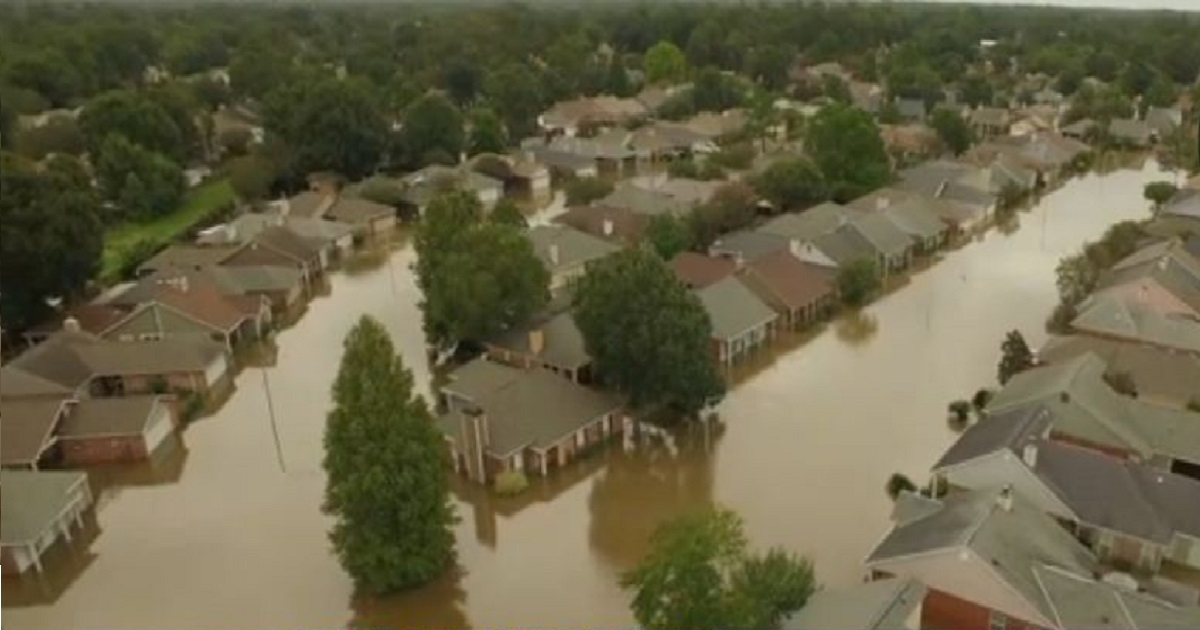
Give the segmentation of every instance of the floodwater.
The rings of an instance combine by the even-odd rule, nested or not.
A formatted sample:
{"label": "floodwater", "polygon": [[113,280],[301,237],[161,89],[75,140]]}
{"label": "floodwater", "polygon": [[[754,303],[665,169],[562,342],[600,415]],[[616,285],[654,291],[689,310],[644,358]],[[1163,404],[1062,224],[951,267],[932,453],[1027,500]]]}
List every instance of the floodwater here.
{"label": "floodwater", "polygon": [[674,514],[718,502],[741,512],[754,545],[781,545],[812,557],[824,584],[848,584],[861,576],[860,561],[887,527],[886,476],[898,470],[922,482],[929,466],[954,437],[945,420],[947,403],[993,383],[1002,335],[1015,327],[1040,345],[1043,321],[1056,300],[1052,273],[1057,260],[1117,221],[1147,216],[1142,186],[1169,177],[1153,164],[1081,178],[1048,195],[1031,211],[1019,214],[1020,228],[994,231],[951,253],[870,306],[740,370],[737,386],[719,408],[723,426],[691,429],[674,444],[623,450],[619,444],[509,500],[492,497],[477,487],[456,486],[459,570],[425,589],[383,600],[357,600],[326,542],[329,520],[320,513],[322,428],[344,335],[364,312],[384,322],[419,383],[428,383],[410,249],[403,244],[382,263],[333,276],[330,294],[314,301],[297,325],[278,334],[275,360],[242,371],[235,390],[220,411],[189,426],[180,445],[146,468],[99,473],[100,507],[81,543],[54,548],[46,577],[4,581],[4,616],[14,630],[87,628],[272,628],[629,627],[628,599],[618,586],[619,574],[639,559],[653,526]]}

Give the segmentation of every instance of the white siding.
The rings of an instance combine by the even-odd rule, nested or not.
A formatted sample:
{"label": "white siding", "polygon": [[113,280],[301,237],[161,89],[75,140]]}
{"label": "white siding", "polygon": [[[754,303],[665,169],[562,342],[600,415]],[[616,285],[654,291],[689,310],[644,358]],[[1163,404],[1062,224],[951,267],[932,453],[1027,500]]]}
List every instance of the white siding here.
{"label": "white siding", "polygon": [[224,355],[220,355],[209,364],[205,371],[206,384],[210,386],[218,381],[226,374],[228,366]]}
{"label": "white siding", "polygon": [[157,404],[154,408],[151,418],[144,432],[143,436],[148,454],[152,452],[170,433],[172,429],[169,411],[165,405]]}

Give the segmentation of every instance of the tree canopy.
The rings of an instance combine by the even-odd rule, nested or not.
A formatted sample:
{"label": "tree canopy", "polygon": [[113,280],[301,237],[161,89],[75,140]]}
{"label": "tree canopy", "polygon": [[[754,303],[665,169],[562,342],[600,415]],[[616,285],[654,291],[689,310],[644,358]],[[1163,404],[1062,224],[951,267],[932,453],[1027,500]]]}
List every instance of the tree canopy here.
{"label": "tree canopy", "polygon": [[367,86],[359,81],[327,78],[322,80],[303,80],[282,86],[270,93],[264,108],[264,123],[269,132],[277,134],[293,154],[295,167],[301,175],[322,171],[331,171],[356,179],[371,173],[379,163],[386,145],[387,125],[374,103]]}
{"label": "tree canopy", "polygon": [[333,387],[333,407],[326,420],[323,466],[327,475],[323,511],[335,519],[329,536],[340,562],[359,588],[373,595],[411,588],[429,582],[443,573],[453,560],[455,514],[450,501],[444,442],[423,399],[413,393],[413,377],[394,348],[386,329],[377,321],[364,315],[346,337],[341,365]]}
{"label": "tree canopy", "polygon": [[810,160],[800,157],[781,159],[773,163],[753,179],[752,184],[759,194],[771,203],[777,211],[801,210],[826,200],[829,197],[825,179],[821,172]]}
{"label": "tree canopy", "polygon": [[434,163],[445,163],[447,157],[451,163],[457,163],[459,155],[464,148],[463,117],[459,111],[449,99],[439,93],[430,93],[414,101],[405,112],[402,136],[403,147],[409,164],[419,166]]}
{"label": "tree canopy", "polygon": [[49,310],[45,300],[53,298],[69,299],[81,290],[97,270],[102,243],[102,232],[96,210],[99,204],[77,163],[72,158],[57,158],[48,169],[40,170],[32,163],[9,153],[1,153],[0,161],[0,263],[5,278],[0,300],[5,328],[19,330],[34,323]]}
{"label": "tree canopy", "polygon": [[835,201],[845,202],[861,196],[887,184],[891,177],[888,157],[877,126],[866,112],[835,103],[822,108],[809,124],[806,138],[810,153],[823,174]]}
{"label": "tree canopy", "polygon": [[943,145],[950,151],[956,155],[960,155],[972,146],[974,139],[974,134],[970,126],[964,118],[953,110],[939,108],[934,111],[930,119],[930,125],[937,133]]}
{"label": "tree canopy", "polygon": [[709,354],[711,323],[699,299],[686,289],[657,255],[641,247],[623,250],[593,264],[579,283],[575,293],[575,320],[599,375],[607,383],[628,394],[635,407],[663,407],[684,415],[693,413],[724,395],[724,385]]}
{"label": "tree canopy", "polygon": [[681,81],[687,74],[687,60],[683,52],[674,43],[667,41],[660,41],[645,51],[643,64],[647,82],[653,83],[668,83]]}
{"label": "tree canopy", "polygon": [[777,547],[760,554],[751,552],[739,517],[731,511],[719,508],[676,518],[657,529],[651,539],[649,553],[634,569],[623,576],[622,585],[633,592],[632,608],[639,625],[649,630],[691,630],[709,628],[757,630],[777,627],[784,617],[801,609],[815,590],[816,584],[811,562]]}
{"label": "tree canopy", "polygon": [[1034,366],[1034,357],[1022,334],[1017,329],[1007,333],[1001,347],[1002,356],[998,368],[998,380],[1001,384],[1005,384],[1015,375]]}

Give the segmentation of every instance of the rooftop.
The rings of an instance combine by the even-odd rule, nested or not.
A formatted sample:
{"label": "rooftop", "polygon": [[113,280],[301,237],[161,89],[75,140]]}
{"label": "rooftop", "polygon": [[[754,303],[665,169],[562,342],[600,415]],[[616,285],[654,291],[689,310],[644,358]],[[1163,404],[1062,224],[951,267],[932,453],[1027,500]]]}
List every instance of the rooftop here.
{"label": "rooftop", "polygon": [[59,435],[65,439],[87,437],[135,435],[141,434],[145,429],[156,407],[162,404],[157,396],[130,396],[124,397],[84,399],[75,404],[59,428]]}
{"label": "rooftop", "polygon": [[572,268],[604,257],[617,251],[620,247],[599,238],[565,225],[540,225],[532,228],[526,233],[533,245],[535,252],[550,271]]}
{"label": "rooftop", "polygon": [[0,400],[0,427],[2,427],[2,440],[0,440],[0,463],[6,466],[24,466],[36,464],[50,443],[65,402],[61,399],[35,399],[31,400]]}
{"label": "rooftop", "polygon": [[920,606],[926,592],[925,587],[915,580],[894,578],[870,582],[850,587],[821,589],[812,595],[803,608],[782,621],[780,625],[781,630],[906,630],[909,616]]}
{"label": "rooftop", "polygon": [[81,472],[67,471],[27,471],[1,470],[0,475],[0,487],[4,488],[0,496],[0,536],[5,546],[34,543],[56,521],[68,505],[70,493],[80,485],[86,483],[87,475]]}
{"label": "rooftop", "polygon": [[740,279],[731,276],[696,291],[712,323],[713,337],[722,340],[731,340],[759,326],[764,325],[777,318],[776,313],[750,290]]}
{"label": "rooftop", "polygon": [[729,258],[717,256],[708,256],[694,252],[685,251],[679,253],[670,261],[669,265],[677,278],[684,284],[690,288],[703,288],[713,284],[733,274],[736,268],[736,263]]}

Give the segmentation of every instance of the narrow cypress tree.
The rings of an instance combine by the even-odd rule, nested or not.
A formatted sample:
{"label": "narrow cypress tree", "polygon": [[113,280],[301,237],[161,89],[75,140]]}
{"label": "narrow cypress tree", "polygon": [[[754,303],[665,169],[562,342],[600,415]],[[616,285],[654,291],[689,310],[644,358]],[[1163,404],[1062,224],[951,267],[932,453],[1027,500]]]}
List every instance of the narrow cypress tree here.
{"label": "narrow cypress tree", "polygon": [[333,390],[334,407],[328,415],[324,439],[327,482],[323,511],[336,519],[330,537],[341,564],[363,591],[378,594],[414,587],[438,577],[453,560],[455,514],[449,501],[443,441],[422,398],[412,394],[413,377],[395,351],[390,337],[379,322],[365,315],[348,335],[344,343],[345,352]]}

